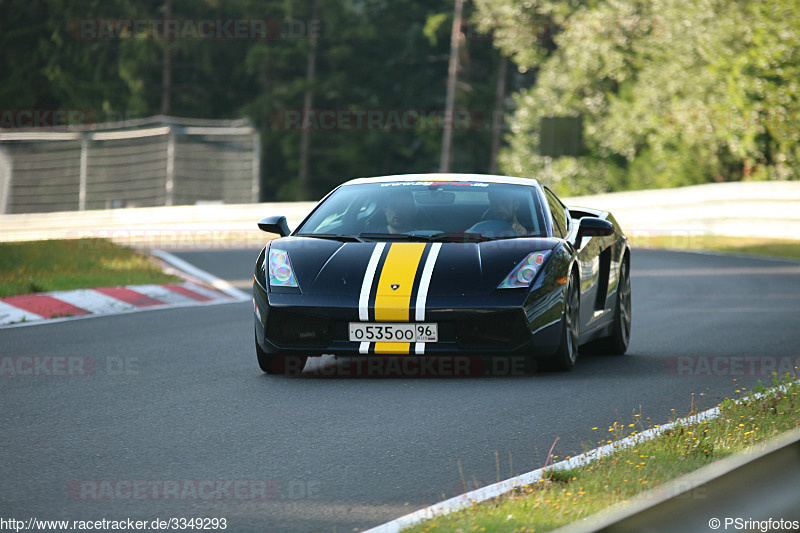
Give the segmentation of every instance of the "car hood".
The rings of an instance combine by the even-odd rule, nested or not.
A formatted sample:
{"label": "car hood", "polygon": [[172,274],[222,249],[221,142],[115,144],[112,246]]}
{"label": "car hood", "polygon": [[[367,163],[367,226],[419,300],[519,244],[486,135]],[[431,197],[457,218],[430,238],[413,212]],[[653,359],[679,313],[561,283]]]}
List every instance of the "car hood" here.
{"label": "car hood", "polygon": [[525,238],[489,241],[480,243],[350,242],[300,237],[286,237],[271,242],[270,247],[287,251],[302,293],[311,295],[350,296],[374,290],[381,284],[386,284],[390,293],[416,293],[422,285],[430,296],[478,296],[491,294],[509,273],[531,252],[551,250],[559,243],[558,239]]}

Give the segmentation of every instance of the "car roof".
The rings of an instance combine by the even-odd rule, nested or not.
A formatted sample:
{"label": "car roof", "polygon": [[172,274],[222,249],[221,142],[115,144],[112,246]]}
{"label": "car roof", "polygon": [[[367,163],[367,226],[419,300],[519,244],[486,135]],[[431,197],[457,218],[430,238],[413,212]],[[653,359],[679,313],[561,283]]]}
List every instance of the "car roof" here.
{"label": "car roof", "polygon": [[525,178],[495,175],[451,173],[423,173],[421,174],[407,174],[356,178],[343,183],[342,185],[395,182],[410,182],[414,181],[427,182],[465,182],[513,184],[531,186],[538,186],[539,184],[537,180],[533,178]]}

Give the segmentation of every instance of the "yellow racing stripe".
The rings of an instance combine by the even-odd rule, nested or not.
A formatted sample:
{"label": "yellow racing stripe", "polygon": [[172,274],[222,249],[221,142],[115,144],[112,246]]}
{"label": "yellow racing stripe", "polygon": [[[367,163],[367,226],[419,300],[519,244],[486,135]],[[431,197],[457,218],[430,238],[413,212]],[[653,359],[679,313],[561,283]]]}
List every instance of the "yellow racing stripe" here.
{"label": "yellow racing stripe", "polygon": [[375,321],[383,321],[408,322],[410,317],[410,302],[415,278],[426,243],[392,243],[386,257],[378,283],[374,307]]}
{"label": "yellow racing stripe", "polygon": [[374,354],[409,354],[412,346],[410,343],[377,342],[374,342]]}

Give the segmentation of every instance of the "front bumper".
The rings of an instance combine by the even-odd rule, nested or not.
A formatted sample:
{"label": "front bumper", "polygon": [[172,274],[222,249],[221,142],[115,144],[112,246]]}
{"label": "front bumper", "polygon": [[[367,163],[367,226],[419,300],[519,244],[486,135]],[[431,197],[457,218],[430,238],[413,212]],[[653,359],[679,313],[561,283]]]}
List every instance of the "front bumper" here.
{"label": "front bumper", "polygon": [[[534,290],[522,305],[514,301],[520,299],[518,294],[504,293],[499,301],[490,306],[478,299],[455,299],[444,302],[429,299],[424,322],[436,322],[439,329],[439,341],[421,346],[398,343],[398,354],[497,356],[502,355],[523,355],[527,357],[544,358],[551,356],[558,347],[561,336],[561,304],[557,294],[537,294]],[[359,321],[358,308],[335,297],[319,297],[297,294],[269,293],[256,281],[253,286],[253,297],[256,310],[255,327],[257,341],[264,352],[274,354],[314,356],[328,354],[347,356],[365,355],[362,343],[348,341],[348,323]],[[374,344],[367,350],[367,354],[374,354]]]}

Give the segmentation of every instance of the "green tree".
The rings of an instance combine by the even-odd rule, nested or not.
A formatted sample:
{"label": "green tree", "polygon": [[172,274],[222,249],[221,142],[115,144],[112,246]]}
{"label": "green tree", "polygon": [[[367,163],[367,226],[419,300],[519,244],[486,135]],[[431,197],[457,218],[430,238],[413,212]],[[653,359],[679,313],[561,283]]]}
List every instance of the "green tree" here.
{"label": "green tree", "polygon": [[127,105],[128,93],[125,82],[118,76],[120,41],[88,39],[81,32],[80,21],[92,16],[132,17],[137,15],[135,3],[124,0],[109,2],[102,0],[1,0],[0,6],[0,71],[3,77],[0,86],[0,99],[6,109],[75,110],[87,111],[86,120],[105,120]]}
{"label": "green tree", "polygon": [[[437,170],[443,132],[436,128],[378,130],[370,128],[312,132],[308,155],[308,188],[297,187],[302,132],[281,124],[281,112],[302,109],[306,92],[312,91],[314,109],[442,112],[444,107],[452,0],[435,0],[424,3],[408,0],[318,0],[320,21],[312,21],[311,2],[244,0],[173,0],[171,17],[178,19],[272,19],[285,33],[250,39],[164,38],[150,33],[98,36],[79,32],[81,21],[131,19],[158,21],[165,17],[166,0],[0,0],[0,71],[3,77],[0,92],[5,109],[84,109],[99,122],[157,115],[161,109],[165,54],[170,53],[170,115],[201,118],[250,117],[261,131],[263,200],[313,199],[350,177]],[[489,169],[493,104],[498,61],[490,40],[470,23],[464,26],[464,44],[460,52],[461,73],[456,92],[456,109],[470,111],[475,122],[454,133],[452,167],[455,172],[484,172]],[[305,78],[311,31],[320,32],[314,79]],[[473,4],[465,3],[465,19],[473,16]],[[519,87],[519,76],[511,78],[512,87]]]}
{"label": "green tree", "polygon": [[[560,158],[553,163],[554,185],[565,193],[683,185],[711,181],[766,178],[796,179],[799,175],[797,147],[798,47],[800,24],[797,5],[787,0],[770,4],[741,0],[735,2],[675,0],[653,3],[640,0],[601,0],[558,11],[541,4],[539,11],[553,14],[555,51],[525,51],[523,40],[510,40],[500,46],[518,61],[522,69],[539,67],[535,88],[519,92],[508,148],[501,156],[502,167],[507,173],[528,176],[542,176],[545,161],[537,155],[539,122],[542,116],[581,115],[584,119],[587,155],[577,158]],[[517,23],[519,3],[508,0],[477,0],[483,14],[488,17],[504,14],[511,35],[523,35],[529,22]]]}

